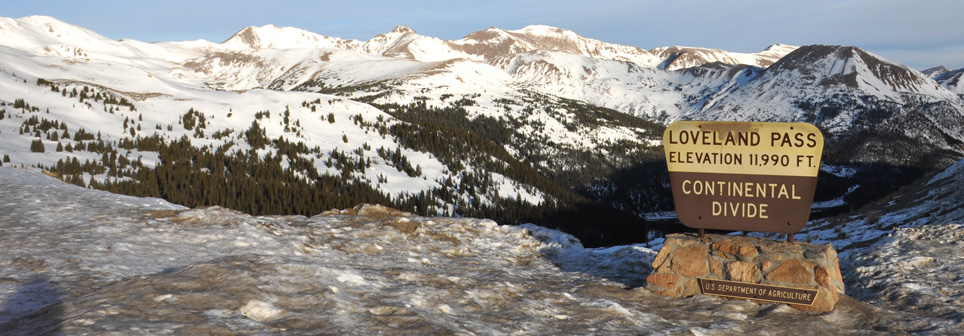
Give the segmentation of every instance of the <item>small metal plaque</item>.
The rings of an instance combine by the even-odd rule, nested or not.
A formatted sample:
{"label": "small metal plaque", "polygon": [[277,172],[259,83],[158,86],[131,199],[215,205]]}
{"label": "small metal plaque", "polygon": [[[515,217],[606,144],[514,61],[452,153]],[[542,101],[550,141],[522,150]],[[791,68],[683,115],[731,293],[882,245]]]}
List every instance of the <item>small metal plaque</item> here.
{"label": "small metal plaque", "polygon": [[702,294],[714,295],[733,298],[757,300],[769,302],[812,306],[816,297],[818,291],[816,290],[757,284],[740,282],[705,279],[698,278],[697,280]]}

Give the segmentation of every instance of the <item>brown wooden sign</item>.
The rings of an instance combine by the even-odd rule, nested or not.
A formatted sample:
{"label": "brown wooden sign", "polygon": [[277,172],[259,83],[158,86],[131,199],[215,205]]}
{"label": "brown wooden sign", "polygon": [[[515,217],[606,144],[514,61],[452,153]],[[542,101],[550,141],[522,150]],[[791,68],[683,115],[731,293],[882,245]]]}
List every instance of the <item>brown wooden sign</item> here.
{"label": "brown wooden sign", "polygon": [[719,280],[714,280],[698,278],[697,280],[700,288],[701,294],[708,294],[734,298],[749,299],[769,302],[804,305],[809,306],[813,305],[815,299],[818,291],[816,290],[787,287]]}
{"label": "brown wooden sign", "polygon": [[825,141],[822,134],[814,125],[803,123],[725,122],[680,121],[672,124],[666,129],[663,139],[673,195],[678,217],[683,224],[691,228],[784,233],[792,234],[803,228],[808,221]]}

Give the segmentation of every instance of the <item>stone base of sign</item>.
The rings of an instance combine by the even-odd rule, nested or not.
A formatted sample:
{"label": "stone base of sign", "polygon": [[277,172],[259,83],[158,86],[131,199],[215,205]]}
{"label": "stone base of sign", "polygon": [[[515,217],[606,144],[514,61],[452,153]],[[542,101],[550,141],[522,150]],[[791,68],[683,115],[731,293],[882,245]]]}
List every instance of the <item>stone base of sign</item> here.
{"label": "stone base of sign", "polygon": [[653,262],[653,272],[647,279],[647,289],[661,295],[676,297],[684,297],[701,294],[698,279],[719,280],[813,290],[818,291],[812,305],[789,304],[794,308],[806,311],[825,312],[832,311],[845,290],[838,262],[837,253],[831,244],[817,245],[799,242],[789,243],[783,241],[737,236],[707,234],[701,239],[694,234],[672,234],[667,236],[664,245]]}

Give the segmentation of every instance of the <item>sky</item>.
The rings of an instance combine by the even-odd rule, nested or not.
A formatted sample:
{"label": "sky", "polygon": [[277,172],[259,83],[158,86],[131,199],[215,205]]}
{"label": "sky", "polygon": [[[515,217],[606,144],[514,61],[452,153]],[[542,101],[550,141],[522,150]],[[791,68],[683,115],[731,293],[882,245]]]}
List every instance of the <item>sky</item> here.
{"label": "sky", "polygon": [[68,23],[85,27],[113,39],[132,39],[148,42],[180,41],[202,39],[220,43],[244,27],[270,25],[296,27],[323,35],[365,41],[398,25],[408,25],[420,34],[448,40],[459,39],[473,32],[492,27],[513,30],[534,24],[548,25],[571,30],[585,37],[648,49],[669,46],[682,46],[714,48],[737,52],[758,52],[773,44],[807,45],[820,44],[855,46],[920,70],[940,65],[953,69],[964,68],[964,0],[811,0],[807,1],[709,0],[629,0],[573,1],[569,0],[407,1],[306,1],[284,0],[266,1],[244,0],[220,1],[69,0],[5,0],[0,3],[0,16],[16,18],[31,15],[47,15]]}

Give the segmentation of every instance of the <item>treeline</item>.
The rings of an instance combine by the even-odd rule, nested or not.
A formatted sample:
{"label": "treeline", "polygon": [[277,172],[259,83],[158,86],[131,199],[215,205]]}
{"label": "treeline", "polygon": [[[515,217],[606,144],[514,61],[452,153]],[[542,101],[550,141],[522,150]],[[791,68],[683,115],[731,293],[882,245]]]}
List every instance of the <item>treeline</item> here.
{"label": "treeline", "polygon": [[[508,113],[498,119],[480,115],[470,118],[464,107],[477,104],[473,101],[463,97],[447,107],[431,107],[420,100],[408,105],[388,104],[377,107],[408,123],[393,125],[391,133],[405,145],[413,149],[434,153],[453,170],[463,169],[461,162],[472,162],[490,172],[496,172],[538,188],[552,195],[578,194],[581,199],[597,202],[641,216],[647,212],[672,210],[673,206],[662,146],[646,146],[627,140],[617,141],[597,140],[594,148],[572,148],[541,139],[535,134],[517,134],[516,130],[534,126],[529,119],[517,119]],[[580,128],[597,129],[604,126],[629,128],[636,131],[641,140],[660,140],[665,126],[613,110],[566,99],[551,100],[537,96],[522,102],[504,99],[497,102],[509,110],[515,109],[524,116],[532,116],[540,110],[555,118],[572,132]],[[505,150],[506,146],[516,149],[519,153],[516,158]],[[576,200],[570,197],[563,202],[568,203]],[[473,181],[479,185],[486,185],[484,181]]]}
{"label": "treeline", "polygon": [[[68,131],[65,124],[39,118],[29,118],[21,128],[30,132],[55,133],[61,138],[74,138],[68,145],[71,150],[86,150],[101,154],[101,159],[96,161],[68,158],[47,169],[71,183],[130,195],[160,198],[190,207],[217,205],[256,215],[281,214],[314,215],[326,210],[349,208],[361,203],[381,204],[428,216],[441,214],[489,218],[508,224],[533,222],[575,234],[588,246],[633,243],[645,240],[646,222],[639,216],[559,182],[559,176],[540,171],[538,165],[520,160],[507,151],[506,147],[527,148],[535,153],[555,150],[552,144],[539,144],[516,133],[515,129],[526,121],[477,117],[470,119],[464,108],[474,103],[468,99],[461,99],[453,106],[444,108],[430,107],[423,104],[379,106],[403,122],[367,121],[359,115],[349,118],[356,124],[397,140],[399,148],[374,150],[377,155],[364,156],[373,149],[366,144],[350,153],[334,150],[325,154],[317,147],[279,137],[271,140],[257,120],[222,146],[195,146],[190,136],[168,141],[156,134],[145,137],[139,134],[109,142],[82,129]],[[411,177],[429,178],[403,154],[402,148],[430,153],[447,167],[443,177],[435,177],[441,186],[429,190],[388,196],[366,179],[365,172],[377,158]],[[194,138],[202,136],[206,119],[202,112],[192,109],[178,118],[182,128],[195,131]],[[159,160],[154,167],[144,165],[141,161],[119,153],[120,148],[127,151],[157,152]],[[316,161],[320,163],[341,170],[339,175],[319,174]],[[234,140],[249,142],[251,150],[238,150]],[[641,151],[626,144],[611,144],[611,148],[626,146],[626,151]],[[509,183],[518,192],[508,192],[498,183]],[[578,167],[589,165],[586,161],[600,158],[587,155]],[[230,140],[231,132],[215,132]],[[264,148],[273,149],[267,154],[257,154]],[[378,184],[387,182],[383,176],[378,176]],[[289,123],[298,127],[298,120]]]}
{"label": "treeline", "polygon": [[[256,215],[293,214],[311,216],[327,210],[349,208],[361,203],[385,204],[407,211],[433,215],[432,206],[438,205],[435,194],[424,192],[400,195],[385,195],[362,179],[353,177],[351,173],[359,169],[364,173],[364,161],[358,162],[336,151],[332,151],[329,161],[334,157],[336,166],[344,168],[342,176],[320,175],[313,160],[322,154],[318,147],[309,147],[301,141],[294,142],[281,137],[269,140],[259,122],[255,121],[239,138],[249,142],[252,149],[245,151],[231,150],[236,145],[232,140],[218,147],[194,145],[188,135],[172,141],[166,141],[156,133],[148,137],[123,138],[115,142],[107,142],[83,129],[74,132],[74,143],[68,143],[68,148],[102,154],[101,159],[80,161],[75,157],[68,157],[49,167],[39,166],[59,176],[66,182],[133,196],[156,197],[190,207],[217,205]],[[205,124],[203,114],[192,109],[179,118],[185,129],[201,130]],[[127,151],[157,152],[159,160],[154,167],[145,166],[140,159],[133,159],[119,153],[120,148]],[[55,130],[62,128],[66,138],[66,124],[29,117],[22,127]],[[257,150],[270,147],[276,150],[264,155],[257,154]]]}
{"label": "treeline", "polygon": [[129,195],[157,197],[190,207],[217,205],[256,215],[283,214],[314,215],[326,210],[348,208],[361,203],[390,204],[403,204],[418,203],[410,198],[396,199],[377,192],[369,185],[361,181],[347,181],[338,177],[316,174],[308,179],[296,173],[295,169],[283,169],[281,163],[282,155],[260,157],[255,151],[228,153],[229,145],[210,150],[206,147],[196,148],[186,136],[169,143],[161,143],[158,149],[160,161],[153,169],[141,169],[129,179],[113,180],[95,184],[96,188]]}
{"label": "treeline", "polygon": [[[460,181],[444,181],[443,186],[433,193],[443,201],[456,204],[460,215],[493,219],[502,223],[514,224],[530,222],[563,230],[577,236],[588,246],[639,242],[644,240],[647,223],[640,215],[643,211],[626,211],[614,205],[623,205],[651,197],[661,200],[645,204],[667,206],[666,196],[642,194],[620,202],[587,197],[589,186],[584,189],[570,187],[571,174],[562,173],[565,162],[558,157],[548,156],[543,158],[558,170],[539,171],[540,162],[523,162],[506,151],[506,145],[536,153],[552,152],[569,154],[573,151],[519,135],[516,131],[526,121],[475,116],[471,120],[463,107],[474,105],[471,100],[464,98],[447,107],[429,106],[421,101],[406,105],[376,105],[382,110],[405,122],[392,125],[388,130],[404,147],[433,154],[453,172],[462,172]],[[500,195],[491,191],[493,172],[531,187],[547,196],[542,204],[532,204],[521,199],[520,195]],[[639,148],[620,143],[608,146],[616,151],[612,155],[627,155],[620,162],[629,162],[635,157],[644,157],[651,160],[662,157],[661,148]],[[589,113],[594,123],[626,123],[622,114],[594,111]],[[579,168],[599,165],[601,160],[612,166],[613,159],[591,156],[580,157],[573,165]],[[466,203],[456,196],[460,194],[475,195],[488,193],[494,204]],[[661,136],[660,126],[640,122],[633,125],[641,129],[652,130]],[[587,176],[603,170],[584,171],[583,181],[598,180],[600,176]],[[581,107],[573,103],[564,107],[579,116]],[[610,166],[606,173],[614,173],[615,168]]]}
{"label": "treeline", "polygon": [[[59,84],[42,78],[38,78],[35,84],[39,86],[49,87],[52,92],[59,92],[63,97],[78,98],[79,102],[91,105],[86,100],[91,99],[97,102],[102,102],[106,112],[114,113],[115,109],[119,109],[120,106],[124,106],[130,111],[136,111],[136,106],[124,97],[119,98],[111,92],[106,91],[102,92],[93,87],[84,84],[79,91],[75,85],[70,91],[67,87],[72,85],[67,83],[62,89]],[[116,105],[110,107],[107,105]]]}

